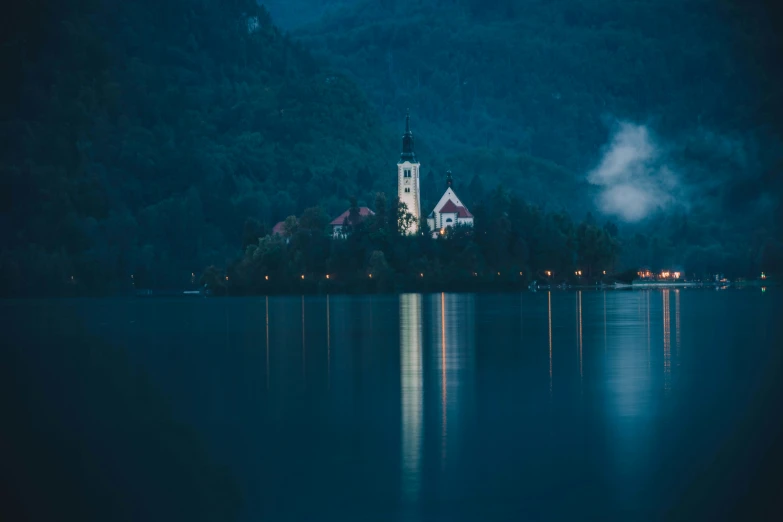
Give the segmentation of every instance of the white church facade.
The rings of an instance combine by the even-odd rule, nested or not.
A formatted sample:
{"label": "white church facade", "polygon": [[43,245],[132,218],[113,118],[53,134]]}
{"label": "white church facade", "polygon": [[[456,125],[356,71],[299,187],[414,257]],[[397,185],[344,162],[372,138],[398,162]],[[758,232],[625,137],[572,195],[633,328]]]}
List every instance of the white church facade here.
{"label": "white church facade", "polygon": [[427,218],[428,225],[434,236],[440,233],[444,233],[446,228],[452,227],[458,225],[473,226],[473,216],[452,189],[453,182],[450,170],[447,174],[447,189],[432,211]]}
{"label": "white church facade", "polygon": [[[406,204],[408,212],[412,214],[415,219],[413,223],[405,233],[410,234],[418,234],[420,220],[422,219],[420,197],[420,164],[415,157],[413,135],[410,129],[410,113],[408,112],[406,119],[406,128],[402,140],[402,153],[397,166],[398,188],[398,197],[400,201]],[[450,170],[447,174],[447,189],[427,218],[427,223],[434,236],[444,233],[446,228],[458,225],[473,226],[473,216],[452,189],[453,182]]]}

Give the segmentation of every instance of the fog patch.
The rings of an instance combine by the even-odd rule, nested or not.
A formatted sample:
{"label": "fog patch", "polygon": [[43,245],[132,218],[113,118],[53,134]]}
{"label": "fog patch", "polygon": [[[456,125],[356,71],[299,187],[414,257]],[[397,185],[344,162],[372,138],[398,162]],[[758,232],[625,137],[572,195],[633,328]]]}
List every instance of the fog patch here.
{"label": "fog patch", "polygon": [[588,182],[601,188],[597,203],[602,212],[611,215],[628,222],[637,222],[673,203],[675,199],[674,192],[678,185],[677,177],[666,163],[663,151],[653,138],[647,127],[627,122],[619,122],[612,138],[605,148],[599,164],[587,176]]}

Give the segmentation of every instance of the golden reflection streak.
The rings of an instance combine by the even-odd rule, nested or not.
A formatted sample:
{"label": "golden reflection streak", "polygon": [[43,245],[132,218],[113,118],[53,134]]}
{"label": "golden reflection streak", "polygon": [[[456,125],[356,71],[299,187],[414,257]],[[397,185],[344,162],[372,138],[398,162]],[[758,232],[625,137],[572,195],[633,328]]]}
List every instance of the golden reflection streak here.
{"label": "golden reflection streak", "polygon": [[668,288],[662,291],[663,303],[663,339],[664,361],[664,390],[670,390],[671,368],[671,353],[670,330],[670,315],[669,292]]}
{"label": "golden reflection streak", "polygon": [[583,375],[583,342],[582,319],[582,292],[581,290],[577,292],[578,312],[578,338],[579,356],[580,378],[580,384],[581,386]]}
{"label": "golden reflection streak", "polygon": [[553,389],[552,380],[553,373],[552,358],[552,320],[551,297],[551,291],[548,291],[548,323],[549,345],[549,382],[550,400],[551,398]]}
{"label": "golden reflection streak", "polygon": [[409,499],[415,501],[418,497],[421,484],[423,414],[423,384],[421,342],[421,294],[402,294],[400,298],[400,354],[402,433],[401,464],[403,492]]}
{"label": "golden reflection streak", "polygon": [[446,363],[446,339],[445,316],[445,293],[441,292],[441,340],[442,390],[442,452],[441,456],[442,460],[442,466],[445,465],[447,428],[447,386]]}
{"label": "golden reflection streak", "polygon": [[675,332],[676,344],[675,346],[676,350],[676,354],[678,354],[681,345],[680,330],[680,293],[679,289],[675,289]]}
{"label": "golden reflection streak", "polygon": [[266,311],[266,347],[266,386],[269,390],[270,371],[269,360],[269,309],[268,296],[265,297]]}
{"label": "golden reflection streak", "polygon": [[604,312],[604,343],[605,353],[606,355],[607,345],[607,325],[606,304],[606,291],[603,292]]}
{"label": "golden reflection streak", "polygon": [[651,345],[650,330],[650,290],[645,290],[646,298],[646,315],[647,337],[648,364],[648,371],[650,368],[650,349]]}
{"label": "golden reflection streak", "polygon": [[330,309],[329,294],[326,297],[326,310],[327,332],[327,390],[330,390],[331,375],[330,370],[330,363],[331,359],[330,354]]}

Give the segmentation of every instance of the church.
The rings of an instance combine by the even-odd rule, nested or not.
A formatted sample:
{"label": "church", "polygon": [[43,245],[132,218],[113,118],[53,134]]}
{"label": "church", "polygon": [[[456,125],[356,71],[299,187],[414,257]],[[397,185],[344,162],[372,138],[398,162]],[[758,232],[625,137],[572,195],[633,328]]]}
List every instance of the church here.
{"label": "church", "polygon": [[433,231],[433,236],[444,233],[446,228],[459,225],[473,226],[473,216],[452,189],[453,181],[451,171],[447,171],[447,189],[433,210],[427,217],[429,229]]}
{"label": "church", "polygon": [[[413,135],[410,129],[410,113],[408,112],[406,119],[406,128],[402,140],[402,151],[398,167],[398,197],[400,201],[406,204],[408,210],[415,218],[414,222],[405,233],[410,234],[418,234],[421,217],[420,190],[420,164],[415,157]],[[445,233],[445,229],[457,225],[473,226],[473,216],[452,189],[453,181],[451,171],[448,171],[445,192],[427,218],[429,229],[433,231],[433,237]]]}

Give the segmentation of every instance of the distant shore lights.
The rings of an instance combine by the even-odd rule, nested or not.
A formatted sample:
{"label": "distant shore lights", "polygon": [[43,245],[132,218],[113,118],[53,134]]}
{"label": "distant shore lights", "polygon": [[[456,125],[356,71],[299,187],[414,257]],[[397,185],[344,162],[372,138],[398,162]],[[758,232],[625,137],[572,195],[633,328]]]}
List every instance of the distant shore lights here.
{"label": "distant shore lights", "polygon": [[637,272],[637,274],[641,279],[657,279],[661,280],[674,279],[679,279],[682,274],[678,271],[663,270],[657,275],[647,269],[643,269]]}

